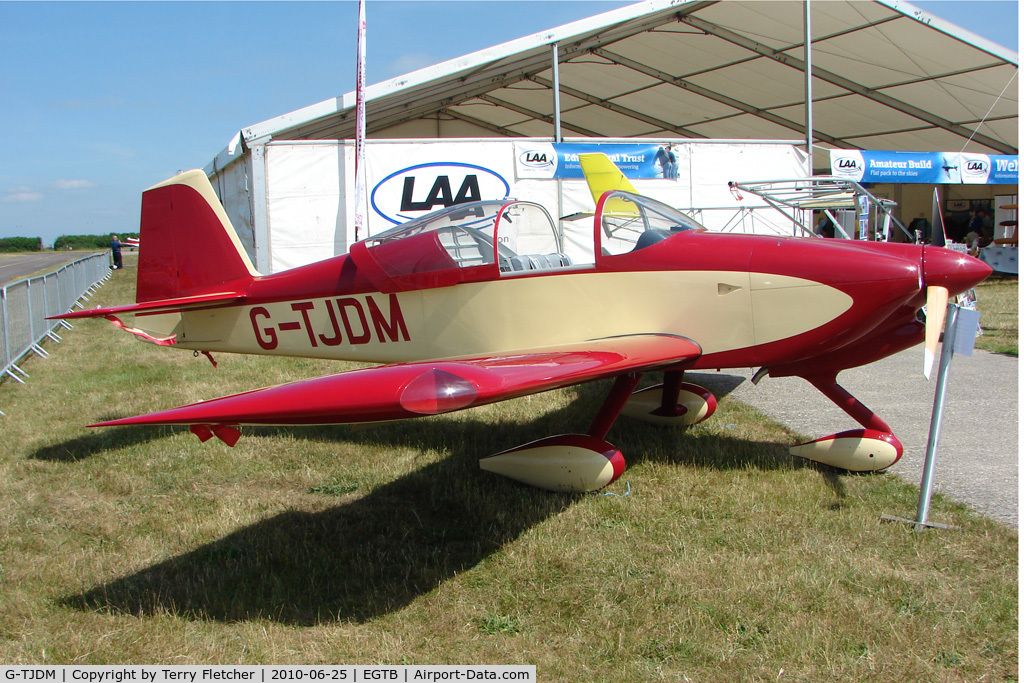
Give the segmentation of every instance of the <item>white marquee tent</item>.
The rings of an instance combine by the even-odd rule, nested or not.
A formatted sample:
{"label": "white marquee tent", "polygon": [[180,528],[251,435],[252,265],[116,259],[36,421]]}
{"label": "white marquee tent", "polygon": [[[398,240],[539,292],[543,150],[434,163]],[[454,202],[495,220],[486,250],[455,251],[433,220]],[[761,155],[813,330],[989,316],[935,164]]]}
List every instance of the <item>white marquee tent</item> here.
{"label": "white marquee tent", "polygon": [[[698,142],[702,140],[790,141],[790,146],[807,144],[806,94],[810,91],[815,167],[826,168],[828,149],[918,150],[1017,154],[1018,143],[1017,54],[898,0],[814,1],[782,0],[776,2],[649,0],[444,62],[367,88],[367,129],[370,140],[507,139],[618,138]],[[354,136],[355,94],[349,93],[245,128],[206,168],[243,239],[263,270],[273,270],[273,205],[276,200],[274,160],[318,145],[315,195],[335,197],[315,220],[332,223],[309,243],[320,242],[319,259],[345,250],[352,235],[342,233],[352,214],[345,196],[352,183],[350,154],[342,141]],[[804,36],[807,17],[810,25],[810,72]]]}

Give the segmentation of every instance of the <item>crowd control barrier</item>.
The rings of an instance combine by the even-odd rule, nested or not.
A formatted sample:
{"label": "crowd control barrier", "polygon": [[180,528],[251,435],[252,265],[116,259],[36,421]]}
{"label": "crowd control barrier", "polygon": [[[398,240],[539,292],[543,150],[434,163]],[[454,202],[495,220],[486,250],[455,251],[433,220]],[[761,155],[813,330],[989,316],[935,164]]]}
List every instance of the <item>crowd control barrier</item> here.
{"label": "crowd control barrier", "polygon": [[45,319],[50,316],[66,312],[77,306],[82,308],[81,299],[90,297],[98,286],[111,276],[109,253],[97,253],[71,262],[52,272],[12,283],[0,288],[0,378],[6,375],[21,383],[29,376],[17,365],[30,351],[44,358],[50,354],[39,345],[47,338],[57,342],[62,341],[56,331],[58,327],[71,328],[65,321]]}

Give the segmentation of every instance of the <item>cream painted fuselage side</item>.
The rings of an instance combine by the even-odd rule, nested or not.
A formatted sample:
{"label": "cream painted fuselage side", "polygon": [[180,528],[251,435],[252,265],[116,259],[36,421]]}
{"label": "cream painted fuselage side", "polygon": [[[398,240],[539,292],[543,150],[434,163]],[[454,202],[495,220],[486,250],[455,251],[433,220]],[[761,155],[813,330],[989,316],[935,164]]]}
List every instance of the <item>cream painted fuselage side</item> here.
{"label": "cream painted fuselage side", "polygon": [[206,309],[144,318],[139,325],[156,335],[177,334],[177,347],[196,350],[314,357],[373,362],[405,362],[423,359],[486,355],[638,333],[670,334],[687,337],[699,343],[705,356],[789,339],[831,322],[850,308],[852,297],[834,288],[794,277],[740,272],[686,271],[648,271],[644,272],[569,273],[527,277],[506,277],[499,280],[388,294],[378,292]]}

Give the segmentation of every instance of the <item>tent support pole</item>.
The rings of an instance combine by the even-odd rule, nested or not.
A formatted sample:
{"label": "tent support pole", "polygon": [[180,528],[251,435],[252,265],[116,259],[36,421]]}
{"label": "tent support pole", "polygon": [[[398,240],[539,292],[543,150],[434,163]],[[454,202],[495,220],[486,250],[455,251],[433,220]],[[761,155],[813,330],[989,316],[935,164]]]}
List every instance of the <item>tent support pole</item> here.
{"label": "tent support pole", "polygon": [[[559,53],[559,46],[557,42],[552,44],[553,104],[554,140],[556,144],[562,142],[560,111]],[[559,217],[564,216],[562,179],[558,177],[557,182],[558,187],[557,196],[557,208]],[[559,248],[564,250],[564,236],[561,221],[558,222],[558,230]]]}
{"label": "tent support pole", "polygon": [[248,143],[252,158],[251,205],[254,247],[256,260],[255,267],[260,273],[267,274],[272,273],[272,245],[268,206],[268,181],[266,163],[266,138]]}
{"label": "tent support pole", "polygon": [[805,0],[804,30],[805,34],[805,102],[806,124],[807,176],[812,177],[814,173],[813,148],[813,102],[812,79],[812,48],[811,25],[811,0]]}
{"label": "tent support pole", "polygon": [[557,42],[552,44],[553,99],[554,105],[554,143],[561,143],[562,139],[560,113],[560,96],[559,73],[559,46]]}

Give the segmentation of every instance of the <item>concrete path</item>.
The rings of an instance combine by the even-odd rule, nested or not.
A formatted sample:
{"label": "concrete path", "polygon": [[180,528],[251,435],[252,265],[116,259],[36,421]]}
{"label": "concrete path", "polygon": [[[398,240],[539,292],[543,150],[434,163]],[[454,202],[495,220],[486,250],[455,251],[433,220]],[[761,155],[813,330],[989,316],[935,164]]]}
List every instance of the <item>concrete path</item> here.
{"label": "concrete path", "polygon": [[[937,454],[935,490],[1009,525],[1018,527],[1018,407],[1019,403],[1018,358],[977,350],[972,357],[954,355]],[[923,346],[918,346],[876,363],[842,372],[838,382],[889,424],[904,446],[904,456],[889,470],[916,485],[920,485],[926,451],[938,369],[937,363],[930,382],[923,377]],[[758,409],[811,439],[860,426],[801,378],[766,378],[756,386],[746,380],[730,391],[730,395]],[[694,374],[692,379],[699,383],[701,378]]]}
{"label": "concrete path", "polygon": [[44,270],[44,269],[55,270],[64,264],[84,256],[82,252],[41,252],[7,257],[0,260],[0,286],[8,284]]}

